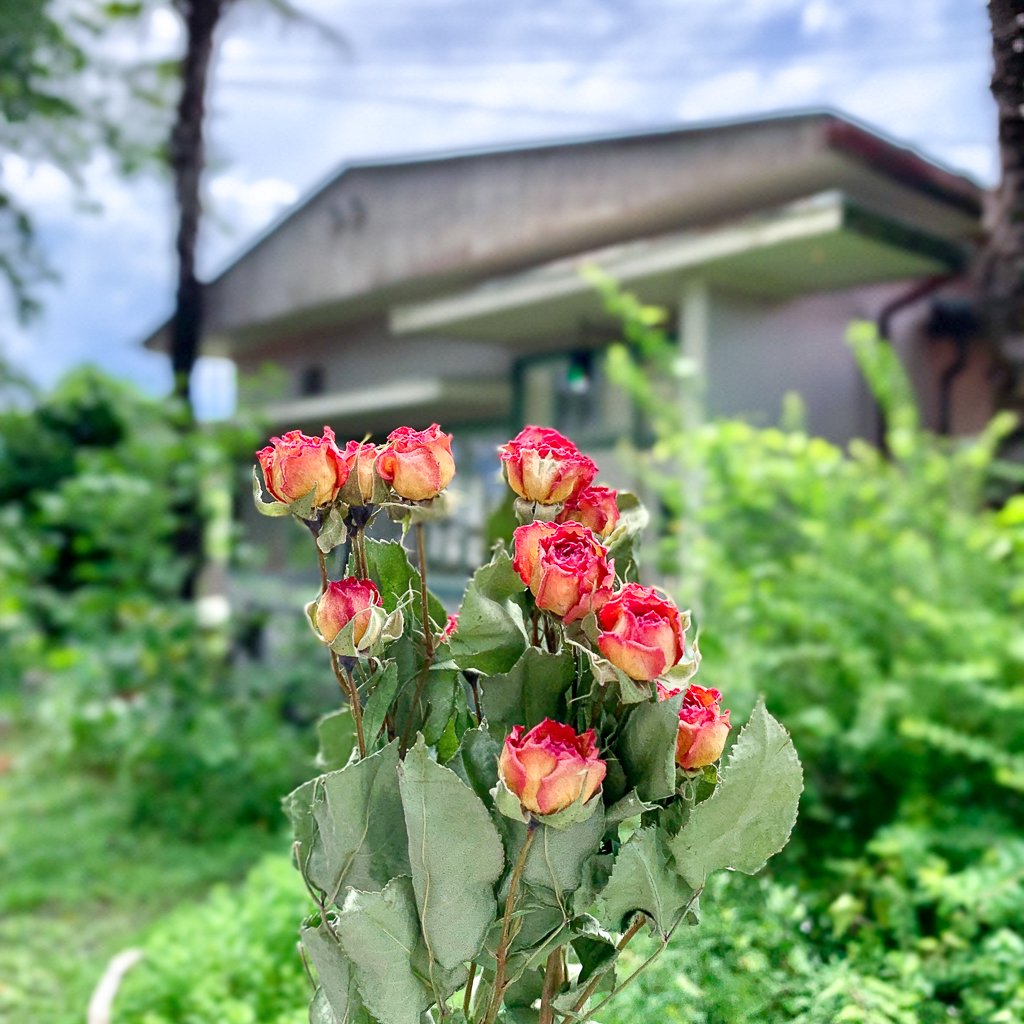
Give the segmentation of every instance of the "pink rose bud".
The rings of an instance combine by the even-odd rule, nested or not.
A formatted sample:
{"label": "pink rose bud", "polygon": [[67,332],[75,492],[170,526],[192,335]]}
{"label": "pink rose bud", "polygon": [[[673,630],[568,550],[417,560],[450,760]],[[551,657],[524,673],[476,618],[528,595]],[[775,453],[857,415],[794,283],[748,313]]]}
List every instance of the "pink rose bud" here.
{"label": "pink rose bud", "polygon": [[350,472],[356,472],[360,495],[364,504],[368,504],[372,498],[374,490],[375,463],[380,452],[376,445],[352,440],[348,442],[342,454]]}
{"label": "pink rose bud", "polygon": [[684,652],[683,630],[679,612],[673,603],[659,596],[653,589],[630,582],[606,602],[598,613],[599,634],[597,644],[601,655],[636,681],[651,681],[679,662]]}
{"label": "pink rose bud", "polygon": [[504,745],[499,761],[500,776],[505,785],[519,800],[524,809],[534,814],[549,815],[565,809],[580,799],[585,803],[597,792],[606,774],[606,764],[597,756],[596,735],[593,728],[580,735],[567,725],[546,719],[524,735],[524,726],[514,726]]}
{"label": "pink rose bud", "polygon": [[538,607],[561,617],[568,623],[584,617],[589,611],[598,609],[609,597],[615,581],[613,571],[607,560],[607,552],[589,529],[577,523],[552,524],[532,523],[514,530],[515,552],[513,566],[533,593]]}
{"label": "pink rose bud", "polygon": [[448,641],[455,632],[458,625],[458,614],[449,614],[446,625],[441,636],[441,641],[444,642]]}
{"label": "pink rose bud", "polygon": [[319,506],[333,503],[349,475],[349,467],[336,445],[334,432],[325,425],[323,437],[309,437],[297,430],[288,431],[281,437],[271,437],[271,444],[256,453],[263,473],[266,488],[277,501],[289,504],[304,497],[316,486],[315,502]]}
{"label": "pink rose bud", "polygon": [[514,438],[498,449],[509,485],[516,494],[524,500],[546,505],[556,505],[566,501],[583,489],[589,486],[597,472],[596,464],[580,452],[575,445],[556,430],[528,425]]}
{"label": "pink rose bud", "polygon": [[[706,688],[691,683],[686,691],[679,714],[679,728],[676,751],[676,761],[685,771],[703,767],[716,761],[721,757],[731,725],[730,710],[720,711],[721,692],[716,689]],[[665,700],[680,693],[680,689],[669,689],[658,683],[658,700]]]}
{"label": "pink rose bud", "polygon": [[607,537],[615,528],[619,520],[619,512],[616,500],[617,490],[602,486],[591,486],[581,490],[572,497],[566,500],[562,510],[556,518],[556,522],[574,521],[586,526],[601,538]]}
{"label": "pink rose bud", "polygon": [[352,641],[357,646],[365,634],[371,619],[371,608],[382,604],[380,593],[372,581],[359,579],[355,577],[348,577],[339,581],[330,582],[316,604],[314,616],[317,629],[326,642],[331,643],[350,621],[355,620]]}
{"label": "pink rose bud", "polygon": [[408,427],[400,427],[392,432],[377,461],[377,471],[382,479],[391,486],[399,496],[412,501],[423,501],[437,496],[451,481],[456,470],[451,450],[451,435],[444,434],[437,423],[422,431],[415,431]]}

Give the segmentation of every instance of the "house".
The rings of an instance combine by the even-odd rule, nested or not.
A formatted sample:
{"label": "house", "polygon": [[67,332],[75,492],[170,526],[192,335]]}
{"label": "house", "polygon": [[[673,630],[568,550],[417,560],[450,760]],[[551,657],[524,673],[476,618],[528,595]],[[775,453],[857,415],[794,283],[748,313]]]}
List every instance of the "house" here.
{"label": "house", "polygon": [[[879,319],[897,346],[916,384],[928,423],[955,432],[975,431],[993,409],[993,360],[973,341],[964,273],[981,232],[983,194],[978,185],[839,113],[813,111],[556,142],[350,164],[283,217],[207,286],[206,353],[228,356],[239,366],[240,403],[259,406],[277,428],[333,426],[340,439],[437,421],[454,433],[465,505],[459,527],[437,537],[438,556],[455,567],[479,555],[479,522],[495,479],[494,447],[528,421],[559,427],[595,456],[612,483],[629,484],[629,471],[614,457],[616,441],[634,429],[634,411],[604,380],[601,353],[616,331],[579,267],[594,263],[646,301],[668,309],[683,353],[695,362],[702,380],[698,416],[744,416],[765,424],[776,423],[787,391],[803,395],[810,430],[837,441],[877,437],[877,413],[843,340],[852,317]],[[270,362],[283,372],[284,392],[268,392],[259,369]],[[146,343],[160,348],[163,330]]]}

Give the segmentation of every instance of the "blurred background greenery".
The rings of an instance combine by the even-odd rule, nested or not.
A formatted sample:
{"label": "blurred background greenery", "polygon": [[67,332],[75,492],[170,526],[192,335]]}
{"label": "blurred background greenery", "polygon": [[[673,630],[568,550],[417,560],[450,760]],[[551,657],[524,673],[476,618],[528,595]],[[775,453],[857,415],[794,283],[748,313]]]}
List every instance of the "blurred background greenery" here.
{"label": "blurred background greenery", "polygon": [[[685,432],[671,415],[652,416],[655,444],[645,456],[647,487],[671,529],[649,563],[687,564],[703,653],[702,680],[725,691],[736,721],[743,721],[758,692],[792,732],[808,778],[795,841],[762,878],[717,880],[703,923],[681,938],[642,980],[599,1015],[604,1024],[650,1019],[685,1022],[1012,1022],[1024,1019],[1024,632],[1024,507],[1019,470],[998,458],[1004,419],[970,442],[939,438],[920,429],[896,360],[868,330],[852,342],[888,423],[887,452],[856,443],[847,452],[804,433],[795,401],[778,430],[722,421]],[[250,426],[203,426],[184,442],[175,405],[147,399],[94,371],[83,369],[45,396],[27,392],[0,419],[0,837],[0,1021],[78,1021],[110,956],[127,946],[141,945],[145,959],[127,975],[114,1008],[119,1024],[300,1024],[309,992],[294,942],[308,900],[291,865],[278,798],[314,771],[314,721],[336,702],[332,683],[305,636],[300,613],[272,625],[277,642],[261,651],[258,619],[211,620],[181,597],[183,568],[175,550],[177,497],[201,481],[217,559],[255,557],[242,542],[226,543],[226,495],[241,494],[259,433]],[[654,319],[608,295],[626,324],[611,361],[618,382],[643,409],[665,409],[656,392],[666,351]],[[640,944],[624,966],[650,952]]]}

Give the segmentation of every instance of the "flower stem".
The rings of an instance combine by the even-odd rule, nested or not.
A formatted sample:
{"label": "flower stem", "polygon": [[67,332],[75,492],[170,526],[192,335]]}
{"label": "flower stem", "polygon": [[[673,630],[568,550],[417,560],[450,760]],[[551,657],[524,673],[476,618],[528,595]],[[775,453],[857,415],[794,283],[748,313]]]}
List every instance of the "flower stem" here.
{"label": "flower stem", "polygon": [[424,526],[421,522],[415,525],[416,530],[418,563],[420,579],[421,617],[424,640],[424,661],[417,680],[413,698],[400,743],[400,754],[404,754],[407,749],[413,723],[434,656],[434,641],[429,611],[429,599],[427,583],[427,566],[425,549]]}
{"label": "flower stem", "polygon": [[467,1021],[470,1019],[470,1006],[473,992],[473,988],[477,966],[476,962],[471,962],[464,995],[462,1012]]}
{"label": "flower stem", "polygon": [[434,651],[434,643],[429,612],[429,606],[427,582],[427,567],[425,549],[425,529],[423,523],[416,523],[418,563],[420,578],[422,621],[426,654],[428,661],[432,660]]}
{"label": "flower stem", "polygon": [[361,704],[357,687],[350,673],[344,669],[337,655],[331,650],[330,655],[332,668],[342,690],[348,698],[356,727],[358,745],[361,757],[366,757],[366,747],[363,729]]}
{"label": "flower stem", "polygon": [[512,937],[511,932],[512,924],[519,887],[529,851],[539,825],[535,820],[531,820],[524,843],[519,852],[509,882],[509,890],[506,898],[499,944],[496,955],[496,970],[490,1002],[482,1024],[493,1024],[499,1010],[506,985],[505,977],[509,945]]}
{"label": "flower stem", "polygon": [[368,565],[365,546],[365,532],[364,528],[360,526],[353,529],[351,534],[352,546],[352,550],[354,554],[356,563],[356,574],[361,579],[369,579]]}
{"label": "flower stem", "polygon": [[321,586],[320,590],[321,596],[326,592],[328,584],[328,579],[325,554],[317,543],[316,548],[318,557],[320,576],[320,582]]}
{"label": "flower stem", "polygon": [[564,979],[562,955],[565,948],[560,946],[551,952],[547,960],[540,1005],[538,1024],[554,1024],[554,1010],[553,1001]]}
{"label": "flower stem", "polygon": [[[638,914],[633,923],[620,939],[616,947],[617,951],[621,952],[642,928],[645,922],[643,915]],[[577,1013],[581,1012],[583,1007],[593,994],[601,979],[601,975],[594,975],[573,1007],[573,1012]]]}
{"label": "flower stem", "polygon": [[662,954],[667,947],[673,934],[699,897],[702,889],[698,888],[693,894],[687,904],[677,916],[658,946],[647,959],[609,993],[600,1003],[588,1010],[588,1016],[593,1016],[635,979]]}

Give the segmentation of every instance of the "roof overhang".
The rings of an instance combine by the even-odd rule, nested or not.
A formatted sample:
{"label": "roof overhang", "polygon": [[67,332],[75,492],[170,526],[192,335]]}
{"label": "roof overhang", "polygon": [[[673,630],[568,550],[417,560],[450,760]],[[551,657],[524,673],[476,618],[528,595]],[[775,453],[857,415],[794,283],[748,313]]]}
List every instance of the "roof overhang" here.
{"label": "roof overhang", "polygon": [[511,408],[511,385],[506,381],[470,381],[434,378],[335,392],[276,403],[262,409],[262,414],[273,424],[286,424],[307,426],[330,422],[336,431],[352,435],[390,430],[399,421],[415,426],[427,426],[443,409],[445,424],[490,420],[508,415]]}
{"label": "roof overhang", "polygon": [[964,247],[863,208],[839,192],[828,192],[712,230],[688,231],[599,249],[575,258],[558,260],[519,274],[498,278],[438,298],[394,307],[389,318],[393,333],[484,340],[526,341],[574,331],[580,323],[605,319],[600,297],[580,273],[584,265],[593,264],[622,284],[637,289],[645,302],[675,306],[684,280],[700,276],[711,287],[756,300],[781,302],[805,294],[889,281],[947,274],[962,269],[967,256]]}

